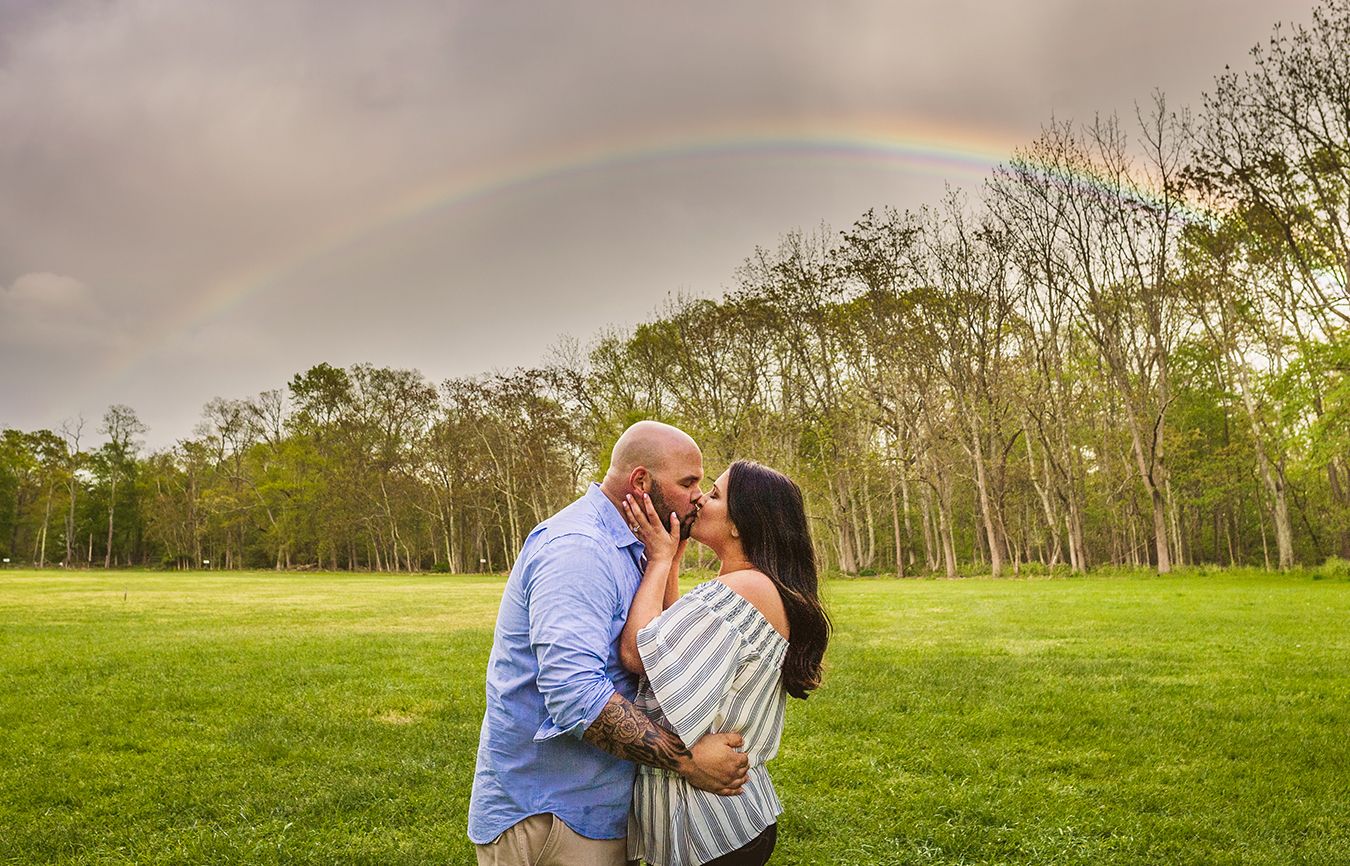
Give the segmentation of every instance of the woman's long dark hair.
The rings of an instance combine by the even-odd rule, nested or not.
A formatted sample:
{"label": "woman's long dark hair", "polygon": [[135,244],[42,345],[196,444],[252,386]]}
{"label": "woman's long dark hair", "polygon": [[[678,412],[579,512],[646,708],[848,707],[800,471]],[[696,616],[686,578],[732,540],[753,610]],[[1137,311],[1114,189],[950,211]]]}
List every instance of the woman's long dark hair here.
{"label": "woman's long dark hair", "polygon": [[789,477],[753,461],[741,460],[730,465],[727,495],[728,515],[738,532],[746,558],[776,585],[787,614],[789,629],[789,645],[783,667],[785,689],[792,696],[803,699],[820,684],[823,658],[832,626],[819,598],[817,567],[801,490]]}

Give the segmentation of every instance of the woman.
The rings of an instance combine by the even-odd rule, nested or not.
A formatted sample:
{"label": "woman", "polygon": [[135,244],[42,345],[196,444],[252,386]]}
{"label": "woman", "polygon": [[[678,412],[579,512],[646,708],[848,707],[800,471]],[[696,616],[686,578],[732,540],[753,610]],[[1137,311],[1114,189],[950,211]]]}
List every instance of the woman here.
{"label": "woman", "polygon": [[627,669],[643,676],[636,704],[689,745],[709,731],[742,733],[751,768],[741,794],[723,797],[694,788],[675,774],[639,765],[629,829],[629,857],[658,866],[766,864],[776,842],[776,818],[782,809],[764,764],[777,754],[787,694],[804,699],[819,683],[830,624],[818,596],[816,565],[800,489],[784,475],[751,461],[736,461],[703,498],[690,536],[712,549],[722,564],[718,577],[679,597],[678,570],[684,548],[676,514],[657,516],[649,498],[624,504],[629,524],[644,543],[648,563],[620,640],[620,656]]}

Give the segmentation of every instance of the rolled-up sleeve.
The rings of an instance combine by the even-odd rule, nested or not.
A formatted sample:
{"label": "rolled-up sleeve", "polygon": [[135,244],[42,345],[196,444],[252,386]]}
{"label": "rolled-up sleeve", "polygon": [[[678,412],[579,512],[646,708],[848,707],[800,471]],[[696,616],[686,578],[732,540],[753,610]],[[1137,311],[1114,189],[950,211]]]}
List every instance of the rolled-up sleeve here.
{"label": "rolled-up sleeve", "polygon": [[554,540],[536,555],[525,587],[528,599],[530,643],[539,665],[538,686],[548,715],[532,739],[539,742],[565,733],[580,738],[616,691],[605,670],[612,643],[611,632],[618,600],[616,582],[605,574],[612,553],[600,542],[584,536],[566,536]]}

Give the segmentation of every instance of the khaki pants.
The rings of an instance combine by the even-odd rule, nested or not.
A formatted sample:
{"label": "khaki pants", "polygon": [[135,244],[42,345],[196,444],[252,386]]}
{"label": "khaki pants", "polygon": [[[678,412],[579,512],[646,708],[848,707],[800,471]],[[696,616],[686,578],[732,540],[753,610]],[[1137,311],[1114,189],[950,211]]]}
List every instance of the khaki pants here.
{"label": "khaki pants", "polygon": [[605,840],[592,839],[577,834],[555,815],[545,813],[531,816],[515,824],[491,843],[475,845],[479,866],[626,866],[627,839]]}

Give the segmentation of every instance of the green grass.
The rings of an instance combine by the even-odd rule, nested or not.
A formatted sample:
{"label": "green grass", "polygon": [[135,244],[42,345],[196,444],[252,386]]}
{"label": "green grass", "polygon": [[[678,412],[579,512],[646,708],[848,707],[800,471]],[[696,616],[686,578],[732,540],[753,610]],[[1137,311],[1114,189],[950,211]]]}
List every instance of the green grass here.
{"label": "green grass", "polygon": [[[825,687],[807,703],[792,701],[782,752],[771,768],[785,806],[775,863],[786,864],[1345,864],[1350,855],[1350,583],[1338,576],[1243,573],[1151,578],[830,582],[827,591],[836,626]],[[0,571],[0,863],[473,863],[464,825],[483,697],[482,680],[502,578],[249,574],[66,574]]]}

